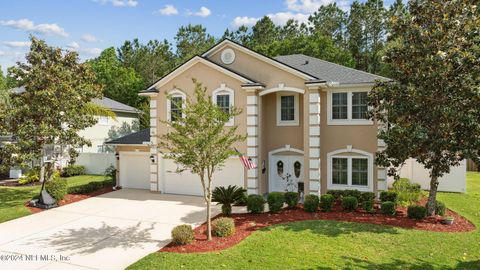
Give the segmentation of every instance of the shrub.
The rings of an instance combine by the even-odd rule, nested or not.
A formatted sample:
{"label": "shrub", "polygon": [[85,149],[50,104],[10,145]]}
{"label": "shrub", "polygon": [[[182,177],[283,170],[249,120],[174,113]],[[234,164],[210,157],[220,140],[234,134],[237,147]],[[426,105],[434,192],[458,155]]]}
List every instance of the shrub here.
{"label": "shrub", "polygon": [[21,185],[23,185],[32,183],[40,181],[39,180],[40,167],[35,167],[31,169],[28,172],[20,178],[18,182]]}
{"label": "shrub", "polygon": [[[442,216],[444,216],[446,211],[446,205],[442,202],[437,200],[436,202],[435,209],[435,214]],[[427,204],[425,206],[427,209],[428,205],[428,201]]]}
{"label": "shrub", "polygon": [[267,200],[270,212],[275,213],[279,212],[282,208],[284,204],[285,200],[285,198],[284,193],[280,192],[272,192],[268,194]]}
{"label": "shrub", "polygon": [[114,184],[115,186],[116,182],[116,172],[117,172],[116,168],[112,165],[111,165],[105,170],[104,174],[107,179],[105,180],[109,180],[110,179]]}
{"label": "shrub", "polygon": [[212,230],[213,234],[219,237],[226,237],[234,234],[235,232],[235,226],[234,221],[232,218],[222,217],[221,218],[215,219],[212,223]]}
{"label": "shrub", "polygon": [[248,196],[247,201],[247,211],[251,213],[260,213],[264,212],[264,206],[265,202],[264,198],[260,195],[259,195],[252,194]]}
{"label": "shrub", "polygon": [[424,219],[427,215],[427,208],[423,206],[417,205],[410,205],[412,206],[408,206],[407,213],[408,218],[419,220]]}
{"label": "shrub", "polygon": [[366,202],[372,202],[372,205],[374,201],[376,196],[375,197],[375,193],[371,192],[362,192],[361,197],[359,201],[360,202],[363,204]]}
{"label": "shrub", "polygon": [[374,213],[375,211],[373,205],[374,205],[374,201],[372,200],[366,200],[368,201],[364,201],[362,204],[363,209],[368,213]]}
{"label": "shrub", "polygon": [[285,200],[286,204],[287,202],[288,208],[295,208],[299,201],[299,194],[296,192],[287,192],[284,194]]}
{"label": "shrub", "polygon": [[387,202],[387,201],[396,203],[397,202],[397,198],[398,196],[396,192],[392,191],[382,191],[380,194],[380,200],[383,202]]}
{"label": "shrub", "polygon": [[327,194],[329,194],[333,196],[335,200],[339,200],[343,195],[344,191],[342,190],[329,190],[328,189]]}
{"label": "shrub", "polygon": [[190,243],[195,239],[193,230],[191,226],[186,224],[182,224],[184,225],[179,225],[174,228],[171,232],[172,240],[174,244],[179,245],[185,245]]}
{"label": "shrub", "polygon": [[325,194],[320,196],[320,207],[323,211],[328,212],[332,210],[333,204],[335,200],[334,196],[330,194]]}
{"label": "shrub", "polygon": [[356,197],[352,196],[347,196],[342,198],[342,206],[345,211],[355,211],[358,206],[358,200]]}
{"label": "shrub", "polygon": [[57,177],[53,177],[53,178],[45,183],[45,188],[48,193],[57,201],[59,201],[63,199],[67,193],[67,181],[64,179]]}
{"label": "shrub", "polygon": [[63,167],[62,176],[64,177],[68,177],[80,175],[84,175],[86,170],[84,166],[78,165],[69,165],[64,168]]}
{"label": "shrub", "polygon": [[398,203],[405,206],[417,203],[420,199],[421,195],[421,186],[417,184],[411,184],[408,178],[400,178],[393,183],[393,191],[395,191],[398,195]]}
{"label": "shrub", "polygon": [[390,201],[384,201],[386,202],[382,202],[381,206],[381,210],[383,214],[387,215],[391,215],[391,216],[395,215],[396,211],[396,204],[394,202]]}
{"label": "shrub", "polygon": [[362,193],[360,191],[356,190],[344,190],[343,195],[343,197],[355,197],[357,200],[357,202],[360,202],[361,200]]}
{"label": "shrub", "polygon": [[308,212],[316,212],[319,206],[319,198],[318,196],[313,194],[308,194],[310,195],[306,195],[304,202],[304,210]]}
{"label": "shrub", "polygon": [[245,189],[234,185],[234,186],[229,185],[228,187],[216,187],[213,192],[212,195],[212,201],[222,205],[222,213],[227,216],[231,215],[232,209],[232,204],[233,204],[242,197],[244,192],[245,192]]}
{"label": "shrub", "polygon": [[247,192],[245,189],[244,192],[243,191],[242,196],[237,199],[234,204],[236,206],[245,206],[247,205],[247,201],[248,197]]}
{"label": "shrub", "polygon": [[67,193],[70,194],[86,194],[91,193],[98,190],[106,187],[113,186],[113,183],[111,179],[107,179],[109,180],[99,181],[93,181],[86,184],[70,187],[68,187]]}

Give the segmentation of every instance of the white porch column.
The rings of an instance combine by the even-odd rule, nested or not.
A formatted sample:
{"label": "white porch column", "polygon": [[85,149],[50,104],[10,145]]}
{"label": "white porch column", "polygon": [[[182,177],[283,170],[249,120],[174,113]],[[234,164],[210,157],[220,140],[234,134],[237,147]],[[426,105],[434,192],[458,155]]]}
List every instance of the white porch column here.
{"label": "white porch column", "polygon": [[157,110],[157,100],[153,99],[156,97],[152,97],[150,101],[150,157],[154,158],[153,163],[150,159],[150,190],[155,192],[159,192],[160,190],[158,182],[158,167],[159,157],[157,147],[157,126],[158,120],[157,115],[158,117]]}
{"label": "white porch column", "polygon": [[321,163],[320,154],[320,94],[318,88],[316,89],[309,89],[308,94],[308,144],[309,146],[307,156],[308,154],[309,168],[308,176],[309,182],[309,186],[305,188],[305,194],[315,194],[319,195],[321,191],[320,175],[320,161]]}
{"label": "white porch column", "polygon": [[256,169],[247,170],[247,194],[259,194],[259,170],[261,170],[261,164],[259,164],[259,116],[259,97],[256,89],[246,89],[247,95],[247,156],[257,165]]}
{"label": "white porch column", "polygon": [[[379,191],[386,190],[388,189],[387,176],[387,169],[384,167],[377,167],[377,190]],[[385,142],[381,139],[377,139],[377,150],[380,151],[384,150],[386,146]],[[378,123],[378,132],[379,134],[381,130],[385,128],[385,125],[381,123]]]}

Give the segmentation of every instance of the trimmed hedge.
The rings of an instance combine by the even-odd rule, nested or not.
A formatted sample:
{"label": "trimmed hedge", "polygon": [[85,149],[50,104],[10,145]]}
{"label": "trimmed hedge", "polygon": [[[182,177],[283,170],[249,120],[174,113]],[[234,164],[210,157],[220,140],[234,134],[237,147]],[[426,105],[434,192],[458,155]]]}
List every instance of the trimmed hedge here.
{"label": "trimmed hedge", "polygon": [[310,194],[305,196],[304,205],[304,210],[308,212],[316,212],[319,206],[319,198],[318,196],[313,194]]}
{"label": "trimmed hedge", "polygon": [[408,206],[407,213],[408,218],[419,220],[420,220],[424,219],[427,215],[427,208],[423,206],[417,205],[410,205],[412,206]]}
{"label": "trimmed hedge", "polygon": [[87,194],[98,190],[106,187],[113,186],[113,181],[109,179],[108,180],[100,181],[93,181],[86,184],[77,186],[69,187],[67,191],[69,195],[70,194]]}
{"label": "trimmed hedge", "polygon": [[279,212],[282,208],[284,204],[285,200],[285,197],[283,192],[270,192],[267,197],[267,202],[269,207],[269,211],[273,213],[275,213]]}
{"label": "trimmed hedge", "polygon": [[179,245],[185,245],[190,243],[195,239],[194,234],[194,232],[191,226],[186,224],[182,224],[184,225],[179,225],[174,228],[171,232],[172,240],[174,244]]}
{"label": "trimmed hedge", "polygon": [[342,198],[342,206],[345,211],[355,211],[358,206],[358,200],[356,197],[352,196],[347,196]]}
{"label": "trimmed hedge", "polygon": [[396,192],[392,191],[382,191],[380,194],[380,200],[383,202],[387,202],[387,201],[396,203],[398,198],[398,194]]}
{"label": "trimmed hedge", "polygon": [[320,208],[325,212],[330,212],[332,209],[335,199],[333,195],[329,194],[325,194],[320,196]]}
{"label": "trimmed hedge", "polygon": [[226,217],[222,217],[212,221],[212,230],[213,234],[219,237],[226,237],[234,234],[235,232],[235,227],[234,220],[231,218]]}
{"label": "trimmed hedge", "polygon": [[381,210],[383,214],[387,215],[394,216],[396,212],[396,204],[394,202],[390,201],[384,201],[386,202],[382,202],[381,206]]}
{"label": "trimmed hedge", "polygon": [[[435,214],[442,216],[444,216],[446,211],[446,205],[442,202],[437,200],[436,202],[435,209]],[[428,201],[425,206],[425,208],[428,208]]]}
{"label": "trimmed hedge", "polygon": [[374,201],[372,200],[366,200],[368,201],[364,201],[362,204],[363,209],[368,213],[374,213],[375,211],[373,205],[374,207]]}
{"label": "trimmed hedge", "polygon": [[56,177],[53,178],[53,179],[46,182],[45,185],[45,189],[57,202],[63,199],[67,193],[67,181],[64,179]]}
{"label": "trimmed hedge", "polygon": [[342,196],[345,197],[354,197],[358,200],[356,201],[359,202],[361,201],[362,192],[359,191],[355,189],[347,189],[346,191],[345,189]]}
{"label": "trimmed hedge", "polygon": [[333,190],[329,190],[328,189],[327,194],[329,194],[333,196],[335,200],[339,200],[343,195],[344,194],[344,190],[335,190],[331,189]]}
{"label": "trimmed hedge", "polygon": [[299,194],[296,192],[287,192],[284,194],[285,200],[285,201],[290,209],[295,208],[297,205],[299,201]]}
{"label": "trimmed hedge", "polygon": [[248,196],[247,201],[247,211],[251,213],[260,213],[264,212],[264,207],[265,201],[263,197],[260,195],[252,194]]}
{"label": "trimmed hedge", "polygon": [[371,192],[362,192],[361,197],[359,200],[359,202],[363,204],[364,203],[368,201],[370,202],[374,202],[376,196],[375,193]]}
{"label": "trimmed hedge", "polygon": [[62,176],[64,177],[68,177],[80,175],[84,175],[86,172],[86,170],[84,166],[78,165],[69,165],[62,169]]}

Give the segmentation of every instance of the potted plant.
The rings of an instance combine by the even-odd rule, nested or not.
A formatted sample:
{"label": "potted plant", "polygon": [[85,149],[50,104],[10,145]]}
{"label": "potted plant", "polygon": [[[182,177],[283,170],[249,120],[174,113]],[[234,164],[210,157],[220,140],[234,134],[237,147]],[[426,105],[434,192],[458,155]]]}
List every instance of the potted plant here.
{"label": "potted plant", "polygon": [[454,218],[450,216],[447,216],[443,218],[442,223],[448,225],[452,225],[454,221]]}

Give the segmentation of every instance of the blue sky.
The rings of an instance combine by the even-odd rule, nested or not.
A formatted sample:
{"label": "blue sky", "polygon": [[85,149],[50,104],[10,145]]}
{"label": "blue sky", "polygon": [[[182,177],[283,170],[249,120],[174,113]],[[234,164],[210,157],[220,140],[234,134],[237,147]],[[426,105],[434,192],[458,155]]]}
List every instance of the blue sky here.
{"label": "blue sky", "polygon": [[[290,18],[304,20],[321,5],[336,2],[342,8],[347,11],[351,0],[214,0],[104,0],[2,0],[0,4],[0,64],[5,73],[7,66],[14,65],[16,61],[22,61],[28,48],[28,34],[33,34],[45,40],[50,44],[67,49],[78,51],[82,60],[98,56],[101,50],[111,46],[118,47],[126,40],[138,38],[143,42],[151,39],[168,40],[173,43],[173,38],[178,28],[189,23],[195,24],[202,23],[210,33],[218,37],[222,35],[227,27],[233,29],[242,24],[252,25],[259,18],[265,15],[270,16],[275,23],[280,25]],[[394,0],[386,0],[386,6]]]}

